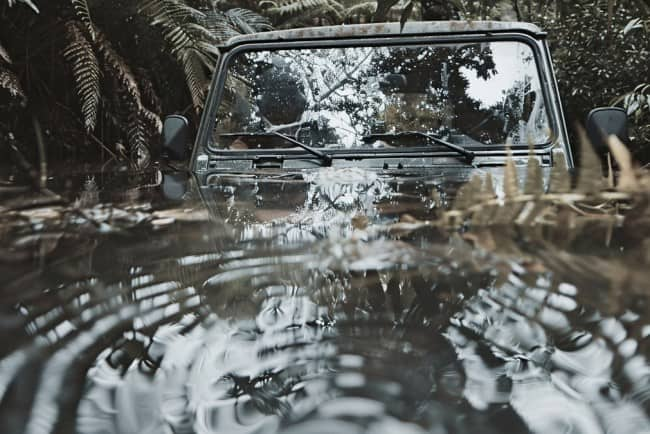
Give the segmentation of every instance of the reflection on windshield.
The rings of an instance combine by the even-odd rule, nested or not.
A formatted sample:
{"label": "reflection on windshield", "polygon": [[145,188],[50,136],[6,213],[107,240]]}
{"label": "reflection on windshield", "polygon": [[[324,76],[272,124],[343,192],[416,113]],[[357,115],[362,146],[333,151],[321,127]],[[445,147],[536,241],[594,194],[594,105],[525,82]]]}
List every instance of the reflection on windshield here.
{"label": "reflection on windshield", "polygon": [[363,136],[411,131],[426,132],[465,147],[503,146],[508,140],[515,144],[548,143],[550,129],[532,49],[522,42],[500,41],[488,43],[454,44],[433,46],[320,48],[267,51],[243,51],[231,59],[226,80],[226,92],[220,103],[212,144],[217,147],[231,149],[281,148],[291,146],[270,132],[279,131],[311,146],[334,149],[341,148],[422,146],[421,139],[362,141]]}

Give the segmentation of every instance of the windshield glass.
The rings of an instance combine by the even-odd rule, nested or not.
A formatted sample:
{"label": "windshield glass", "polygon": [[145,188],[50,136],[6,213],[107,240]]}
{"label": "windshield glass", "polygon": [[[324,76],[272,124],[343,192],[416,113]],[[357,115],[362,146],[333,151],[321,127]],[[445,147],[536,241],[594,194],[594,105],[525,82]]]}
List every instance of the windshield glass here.
{"label": "windshield glass", "polygon": [[244,150],[248,149],[291,148],[296,146],[273,133],[280,132],[313,147],[329,149],[382,148],[436,146],[415,135],[398,133],[418,131],[427,133],[467,148],[503,147],[508,140],[514,145],[543,144],[549,142],[550,128],[533,51],[527,44],[513,41],[435,45],[320,48],[242,51],[232,56],[227,67],[224,95],[221,99],[211,143],[212,148]]}

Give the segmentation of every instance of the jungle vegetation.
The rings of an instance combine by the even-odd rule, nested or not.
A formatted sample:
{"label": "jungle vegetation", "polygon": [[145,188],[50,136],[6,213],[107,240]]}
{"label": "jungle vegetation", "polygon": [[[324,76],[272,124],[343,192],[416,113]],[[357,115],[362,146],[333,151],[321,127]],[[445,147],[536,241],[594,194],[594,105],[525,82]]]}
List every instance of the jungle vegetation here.
{"label": "jungle vegetation", "polygon": [[157,157],[162,116],[181,112],[197,123],[211,74],[219,54],[217,45],[233,35],[282,28],[364,22],[463,19],[521,20],[537,23],[548,31],[569,124],[580,123],[591,108],[606,105],[625,106],[632,119],[633,150],[638,161],[650,162],[650,0],[389,0],[371,1],[341,0],[17,0],[0,1],[0,151],[16,165],[27,167],[38,158],[38,145],[47,150],[49,160],[72,160],[106,164],[122,162],[141,169]]}

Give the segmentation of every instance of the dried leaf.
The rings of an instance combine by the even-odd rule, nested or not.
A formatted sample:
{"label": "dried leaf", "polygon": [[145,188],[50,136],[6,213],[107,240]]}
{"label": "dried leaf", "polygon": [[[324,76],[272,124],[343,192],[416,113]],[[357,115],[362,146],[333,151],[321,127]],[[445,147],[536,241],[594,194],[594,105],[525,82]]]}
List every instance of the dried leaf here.
{"label": "dried leaf", "polygon": [[539,195],[543,193],[544,187],[543,176],[541,167],[539,161],[533,152],[532,147],[528,159],[524,191],[527,194]]}
{"label": "dried leaf", "polygon": [[494,183],[493,178],[491,172],[488,172],[484,178],[482,195],[486,200],[493,199],[496,197],[496,191],[494,187]]}
{"label": "dried leaf", "polygon": [[578,170],[577,191],[584,193],[588,193],[600,191],[604,186],[601,161],[589,140],[584,128],[578,127],[577,129],[579,138],[580,150],[580,164]]}
{"label": "dried leaf", "polygon": [[633,167],[632,157],[629,151],[623,143],[614,135],[610,135],[608,138],[608,144],[612,155],[616,161],[620,170],[618,181],[618,189],[624,191],[632,191],[640,189]]}
{"label": "dried leaf", "polygon": [[457,195],[454,204],[453,209],[460,210],[464,210],[474,204],[480,199],[482,191],[482,178],[478,175],[474,175],[470,180],[458,189]]}
{"label": "dried leaf", "polygon": [[512,155],[511,147],[511,143],[510,139],[507,143],[507,156],[506,163],[504,171],[504,192],[506,198],[513,198],[519,195],[519,189],[516,169]]}
{"label": "dried leaf", "polygon": [[551,169],[549,184],[549,192],[554,193],[565,193],[569,191],[571,187],[571,181],[564,153],[560,150],[558,150],[553,152],[553,166]]}

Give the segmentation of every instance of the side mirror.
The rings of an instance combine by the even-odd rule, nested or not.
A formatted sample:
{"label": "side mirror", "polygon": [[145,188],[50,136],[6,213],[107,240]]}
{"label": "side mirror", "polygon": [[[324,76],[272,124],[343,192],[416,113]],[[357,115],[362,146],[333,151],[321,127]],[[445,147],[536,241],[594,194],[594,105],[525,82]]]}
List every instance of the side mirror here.
{"label": "side mirror", "polygon": [[163,140],[163,149],[172,160],[185,160],[188,156],[189,145],[191,142],[191,137],[189,125],[189,121],[184,116],[178,115],[170,115],[165,118],[163,126],[162,138]]}
{"label": "side mirror", "polygon": [[162,190],[163,194],[166,199],[174,201],[182,200],[188,189],[189,177],[187,173],[166,173],[163,175]]}
{"label": "side mirror", "polygon": [[611,107],[605,107],[603,108],[596,108],[589,113],[586,123],[586,131],[589,139],[599,155],[605,155],[609,149],[606,138],[610,135],[616,135],[625,145],[629,144],[629,140],[627,124],[627,114],[625,110],[621,108]]}

